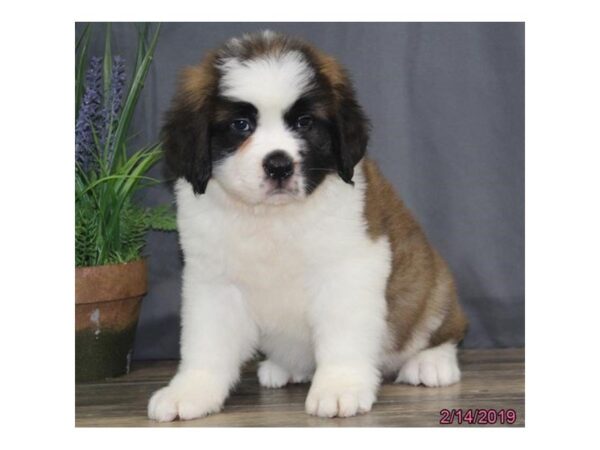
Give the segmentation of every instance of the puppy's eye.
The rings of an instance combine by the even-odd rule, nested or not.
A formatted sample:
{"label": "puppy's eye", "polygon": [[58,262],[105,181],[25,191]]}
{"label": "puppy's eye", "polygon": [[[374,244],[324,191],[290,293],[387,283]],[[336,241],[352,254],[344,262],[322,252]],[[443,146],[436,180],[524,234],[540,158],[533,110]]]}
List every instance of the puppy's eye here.
{"label": "puppy's eye", "polygon": [[251,131],[251,125],[249,120],[245,119],[236,119],[231,122],[230,127],[234,130],[238,132],[246,132]]}
{"label": "puppy's eye", "polygon": [[305,129],[310,127],[313,123],[313,118],[309,115],[303,115],[299,117],[298,118],[293,126],[297,129]]}

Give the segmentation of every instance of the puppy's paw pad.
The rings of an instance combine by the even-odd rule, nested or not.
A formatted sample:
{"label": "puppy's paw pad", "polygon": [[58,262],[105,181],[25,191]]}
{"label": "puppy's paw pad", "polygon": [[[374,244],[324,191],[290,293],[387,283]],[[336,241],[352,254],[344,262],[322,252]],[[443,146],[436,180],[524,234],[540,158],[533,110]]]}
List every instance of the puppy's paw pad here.
{"label": "puppy's paw pad", "polygon": [[279,388],[284,386],[290,381],[290,375],[288,371],[269,360],[262,361],[257,372],[260,385],[269,388]]}
{"label": "puppy's paw pad", "polygon": [[455,383],[460,380],[460,371],[456,355],[456,348],[450,344],[443,344],[440,346],[422,351],[411,358],[402,366],[395,382],[416,385],[422,384],[429,387],[436,387],[447,386]]}

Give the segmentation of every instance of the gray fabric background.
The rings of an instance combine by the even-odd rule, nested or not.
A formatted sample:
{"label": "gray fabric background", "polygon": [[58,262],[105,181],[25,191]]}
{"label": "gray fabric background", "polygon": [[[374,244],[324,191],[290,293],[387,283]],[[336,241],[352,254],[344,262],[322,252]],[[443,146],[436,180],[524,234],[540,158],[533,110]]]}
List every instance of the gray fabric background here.
{"label": "gray fabric background", "polygon": [[[157,139],[162,117],[174,92],[177,73],[184,66],[197,63],[206,51],[240,33],[268,28],[304,37],[340,60],[352,74],[360,101],[374,124],[369,151],[419,220],[432,242],[449,263],[457,279],[461,298],[472,324],[464,343],[465,347],[504,347],[524,345],[524,23],[172,23],[163,24],[153,64],[138,107],[133,129],[139,133],[133,143],[148,143]],[[147,247],[150,266],[150,287],[142,308],[135,349],[135,359],[178,358],[181,259],[176,234],[151,232]],[[113,26],[113,50],[131,62],[136,43],[133,24],[120,23]],[[162,186],[144,193],[141,200],[149,205],[170,202],[174,199],[168,187]],[[102,55],[102,26],[95,24],[94,54]],[[160,176],[163,168],[157,166],[152,174]],[[82,24],[76,24],[76,33],[82,32]]]}

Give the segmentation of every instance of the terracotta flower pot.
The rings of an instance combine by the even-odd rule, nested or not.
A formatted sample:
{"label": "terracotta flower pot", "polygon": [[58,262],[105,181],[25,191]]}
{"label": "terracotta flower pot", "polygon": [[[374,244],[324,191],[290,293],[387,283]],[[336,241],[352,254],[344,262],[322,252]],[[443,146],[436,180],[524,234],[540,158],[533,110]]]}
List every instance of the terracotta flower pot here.
{"label": "terracotta flower pot", "polygon": [[121,375],[128,373],[132,354],[134,338],[142,299],[147,289],[147,269],[144,259],[129,263],[80,268],[76,268],[76,340],[76,381],[88,381]]}

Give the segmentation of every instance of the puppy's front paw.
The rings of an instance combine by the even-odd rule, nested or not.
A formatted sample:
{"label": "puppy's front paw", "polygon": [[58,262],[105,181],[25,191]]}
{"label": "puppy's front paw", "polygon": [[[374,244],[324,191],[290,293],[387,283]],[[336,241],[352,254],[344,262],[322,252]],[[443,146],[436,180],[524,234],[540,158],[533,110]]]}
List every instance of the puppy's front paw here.
{"label": "puppy's front paw", "polygon": [[182,420],[188,420],[202,417],[212,413],[217,412],[221,409],[227,392],[215,383],[213,377],[203,372],[184,372],[176,375],[169,385],[155,392],[150,399],[148,406],[148,417],[159,422],[173,421],[177,417]]}
{"label": "puppy's front paw", "polygon": [[348,417],[370,411],[375,400],[378,381],[376,373],[362,374],[352,369],[335,368],[337,369],[321,369],[316,371],[305,405],[307,413],[322,417]]}

